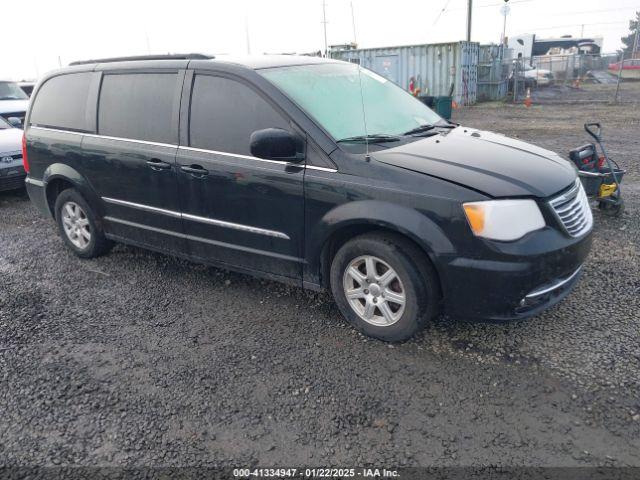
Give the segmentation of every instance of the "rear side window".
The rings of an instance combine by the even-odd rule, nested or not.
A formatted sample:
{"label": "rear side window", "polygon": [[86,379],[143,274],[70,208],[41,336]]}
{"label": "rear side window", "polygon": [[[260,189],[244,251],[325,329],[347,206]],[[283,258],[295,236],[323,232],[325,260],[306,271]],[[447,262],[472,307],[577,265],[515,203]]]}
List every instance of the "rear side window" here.
{"label": "rear side window", "polygon": [[54,77],[46,81],[40,88],[34,100],[31,110],[30,123],[36,125],[47,127],[81,131],[90,131],[86,117],[87,98],[91,81],[91,72],[62,75]]}
{"label": "rear side window", "polygon": [[254,131],[267,128],[289,128],[286,120],[263,98],[251,88],[240,82],[226,78],[203,75],[197,75],[194,82],[191,105],[189,128],[191,146],[216,151],[246,155],[250,155],[250,136]]}
{"label": "rear side window", "polygon": [[98,131],[101,135],[173,144],[177,143],[177,138],[173,117],[174,103],[176,96],[177,73],[163,73],[155,74],[137,73],[135,74],[107,74],[103,78],[100,94],[98,120]]}

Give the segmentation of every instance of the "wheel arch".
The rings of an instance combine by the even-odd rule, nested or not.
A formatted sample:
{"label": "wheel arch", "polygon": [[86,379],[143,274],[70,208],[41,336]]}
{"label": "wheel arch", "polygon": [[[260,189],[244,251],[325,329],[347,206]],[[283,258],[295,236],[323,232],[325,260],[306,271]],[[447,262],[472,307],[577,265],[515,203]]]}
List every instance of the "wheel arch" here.
{"label": "wheel arch", "polygon": [[334,255],[342,245],[355,236],[372,232],[386,232],[400,236],[415,245],[430,261],[442,284],[442,277],[437,259],[438,254],[454,252],[454,247],[439,226],[425,215],[412,208],[380,201],[360,201],[342,205],[327,213],[318,224],[310,236],[308,262],[310,269],[310,276],[316,276],[318,284],[324,288],[328,287],[330,266]]}
{"label": "wheel arch", "polygon": [[85,177],[72,167],[65,164],[57,163],[49,166],[45,171],[43,177],[43,182],[45,186],[45,197],[47,202],[47,206],[52,217],[55,217],[55,203],[58,195],[64,190],[68,188],[74,188],[78,190],[96,213],[102,217],[101,205],[98,196]]}

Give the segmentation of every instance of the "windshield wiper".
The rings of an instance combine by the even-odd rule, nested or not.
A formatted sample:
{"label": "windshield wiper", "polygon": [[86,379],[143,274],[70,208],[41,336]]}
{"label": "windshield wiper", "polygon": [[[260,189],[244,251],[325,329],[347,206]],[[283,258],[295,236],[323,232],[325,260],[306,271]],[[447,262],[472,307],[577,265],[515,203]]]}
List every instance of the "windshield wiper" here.
{"label": "windshield wiper", "polygon": [[394,135],[380,134],[371,134],[369,135],[365,135],[349,137],[337,140],[338,143],[344,142],[345,143],[360,143],[369,142],[373,143],[394,142],[401,140],[399,137]]}
{"label": "windshield wiper", "polygon": [[417,127],[408,131],[403,133],[403,135],[411,135],[426,132],[434,129],[437,126],[430,124],[425,124]]}
{"label": "windshield wiper", "polygon": [[454,129],[458,127],[460,125],[450,122],[446,122],[448,123],[438,123],[436,126],[439,128],[447,128]]}

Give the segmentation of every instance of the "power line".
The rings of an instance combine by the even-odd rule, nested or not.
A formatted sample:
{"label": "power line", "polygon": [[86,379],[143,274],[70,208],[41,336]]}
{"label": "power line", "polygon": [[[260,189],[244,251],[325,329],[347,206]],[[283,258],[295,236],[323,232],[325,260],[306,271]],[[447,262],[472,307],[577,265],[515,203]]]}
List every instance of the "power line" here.
{"label": "power line", "polygon": [[584,26],[601,25],[609,25],[628,24],[628,20],[623,22],[607,22],[585,23],[580,23],[561,25],[542,27],[530,27],[530,30],[545,30],[559,28],[565,28],[586,25]]}
{"label": "power line", "polygon": [[440,18],[445,11],[449,4],[451,0],[446,0],[446,1],[443,7],[439,13],[438,14],[432,25],[433,26],[435,26],[437,22],[438,22]]}
{"label": "power line", "polygon": [[554,13],[554,16],[565,15],[585,14],[590,13],[596,13],[616,11],[625,10],[636,10],[639,8],[637,7],[623,7],[619,8],[603,9],[593,10],[577,11],[557,13]]}
{"label": "power line", "polygon": [[[500,6],[504,5],[504,1],[503,3],[497,3],[481,5],[474,5],[474,9],[479,8],[484,8],[491,7]],[[526,3],[531,2],[536,0],[510,0],[509,5],[521,3]],[[461,9],[464,9],[460,7],[458,8],[450,9],[449,11],[463,10]]]}

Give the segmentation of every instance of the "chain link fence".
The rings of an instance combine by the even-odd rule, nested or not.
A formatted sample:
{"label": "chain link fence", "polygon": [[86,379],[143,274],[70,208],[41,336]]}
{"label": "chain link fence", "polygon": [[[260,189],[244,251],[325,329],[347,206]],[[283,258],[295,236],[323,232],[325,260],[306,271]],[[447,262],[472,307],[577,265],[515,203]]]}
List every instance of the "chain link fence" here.
{"label": "chain link fence", "polygon": [[[523,102],[539,103],[586,102],[616,102],[630,100],[637,101],[638,99],[625,98],[623,84],[634,80],[621,74],[619,67],[621,57],[617,54],[601,55],[579,54],[569,54],[567,55],[549,55],[505,60],[502,65],[504,69],[508,64],[508,92],[506,98],[516,103]],[[638,89],[633,89],[634,94]],[[625,66],[629,63],[625,60]]]}

